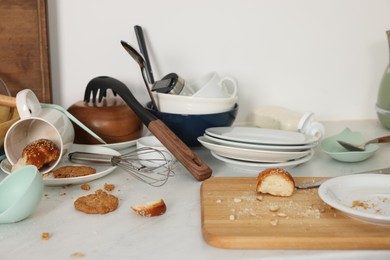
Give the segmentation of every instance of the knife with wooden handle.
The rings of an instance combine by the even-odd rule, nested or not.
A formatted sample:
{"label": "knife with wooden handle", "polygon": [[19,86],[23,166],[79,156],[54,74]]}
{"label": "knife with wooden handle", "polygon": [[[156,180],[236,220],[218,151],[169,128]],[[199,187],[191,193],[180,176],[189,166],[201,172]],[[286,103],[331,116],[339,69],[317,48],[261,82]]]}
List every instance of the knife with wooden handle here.
{"label": "knife with wooden handle", "polygon": [[[318,180],[311,181],[300,183],[296,183],[295,186],[298,189],[305,189],[316,188],[326,181],[335,177],[330,177],[332,178],[326,178]],[[372,173],[381,174],[390,174],[390,167],[386,168],[384,168],[380,169],[363,171],[364,172],[350,173],[353,174]]]}

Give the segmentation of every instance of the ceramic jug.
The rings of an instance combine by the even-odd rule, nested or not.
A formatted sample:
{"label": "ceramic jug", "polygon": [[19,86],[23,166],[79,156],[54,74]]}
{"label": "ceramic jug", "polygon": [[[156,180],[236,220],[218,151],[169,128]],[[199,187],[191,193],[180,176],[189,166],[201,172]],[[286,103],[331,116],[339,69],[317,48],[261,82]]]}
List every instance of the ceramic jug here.
{"label": "ceramic jug", "polygon": [[[389,59],[389,63],[386,68],[381,81],[379,89],[376,107],[376,110],[378,118],[382,125],[389,129],[390,129],[390,57]],[[390,54],[390,30],[389,30],[387,31],[386,32],[387,36],[389,45],[389,56]]]}

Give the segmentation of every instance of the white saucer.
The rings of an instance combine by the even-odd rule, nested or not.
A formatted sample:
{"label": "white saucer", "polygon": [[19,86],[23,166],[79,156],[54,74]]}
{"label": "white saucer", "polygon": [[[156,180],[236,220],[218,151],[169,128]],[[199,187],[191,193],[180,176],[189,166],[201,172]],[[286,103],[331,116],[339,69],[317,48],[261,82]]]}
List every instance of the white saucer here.
{"label": "white saucer", "polygon": [[314,151],[310,150],[312,151],[306,156],[297,160],[287,161],[289,162],[275,163],[268,163],[250,162],[241,160],[237,160],[224,157],[216,153],[211,151],[212,156],[213,156],[217,159],[222,161],[226,163],[227,165],[237,169],[247,171],[252,173],[257,174],[261,171],[267,168],[275,167],[279,168],[283,168],[287,170],[295,167],[310,160],[313,157]]}
{"label": "white saucer", "polygon": [[217,154],[228,158],[242,160],[254,162],[263,162],[276,163],[285,162],[298,159],[303,157],[307,155],[311,152],[310,150],[298,151],[272,151],[268,150],[254,149],[235,147],[218,144],[218,143],[206,138],[202,136],[198,137],[198,141],[204,146],[211,151],[215,152]]}
{"label": "white saucer", "polygon": [[380,174],[357,174],[353,175],[349,175],[333,178],[326,181],[319,187],[318,193],[321,199],[330,206],[343,212],[351,217],[371,223],[390,225],[390,175]]}
{"label": "white saucer", "polygon": [[[96,173],[89,175],[80,177],[66,178],[55,178],[47,174],[43,175],[43,181],[45,185],[50,186],[61,186],[73,184],[80,184],[89,182],[105,176],[107,175],[117,168],[117,166],[108,165],[100,164],[77,164],[73,163],[68,160],[68,156],[66,153],[63,157],[57,167],[72,165],[84,165],[92,167],[96,169]],[[85,145],[73,144],[70,152],[76,152],[74,151],[84,152],[99,153],[113,155],[120,155],[120,153],[112,149],[104,147],[100,147],[92,145]],[[10,175],[12,166],[8,160],[9,159],[4,159],[0,164],[1,170]]]}

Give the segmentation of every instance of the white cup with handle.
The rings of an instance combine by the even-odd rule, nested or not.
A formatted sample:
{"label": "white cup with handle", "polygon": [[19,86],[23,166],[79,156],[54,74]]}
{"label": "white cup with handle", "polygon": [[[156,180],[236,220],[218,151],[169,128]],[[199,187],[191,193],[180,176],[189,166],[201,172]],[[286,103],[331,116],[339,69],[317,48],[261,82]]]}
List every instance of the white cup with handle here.
{"label": "white cup with handle", "polygon": [[49,172],[55,168],[61,159],[61,157],[69,151],[73,143],[75,135],[73,125],[66,115],[58,110],[53,108],[42,108],[38,99],[31,89],[25,89],[17,93],[16,98],[16,104],[20,119],[10,127],[6,134],[4,142],[4,149],[8,160],[13,165],[21,158],[23,149],[29,144],[39,139],[47,139],[52,141],[57,145],[60,150],[60,154],[59,159],[41,168],[39,172],[44,173]]}
{"label": "white cup with handle", "polygon": [[237,96],[237,83],[235,79],[230,77],[221,77],[215,72],[211,72],[206,75],[192,84],[190,82],[190,87],[193,93],[192,96],[195,97],[223,98],[229,98]]}

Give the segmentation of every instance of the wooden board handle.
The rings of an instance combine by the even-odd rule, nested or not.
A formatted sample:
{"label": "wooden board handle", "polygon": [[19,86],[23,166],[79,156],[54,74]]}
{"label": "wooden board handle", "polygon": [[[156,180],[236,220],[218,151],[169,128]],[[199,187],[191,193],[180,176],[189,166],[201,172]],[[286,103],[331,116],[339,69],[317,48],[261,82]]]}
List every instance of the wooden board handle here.
{"label": "wooden board handle", "polygon": [[150,122],[148,128],[156,137],[176,158],[193,176],[193,177],[199,181],[202,181],[209,178],[211,176],[212,172],[208,165],[191,150],[188,146],[184,144],[182,140],[175,135],[161,120],[157,119]]}
{"label": "wooden board handle", "polygon": [[11,96],[1,95],[0,93],[0,105],[5,106],[12,107],[16,107],[16,98]]}

